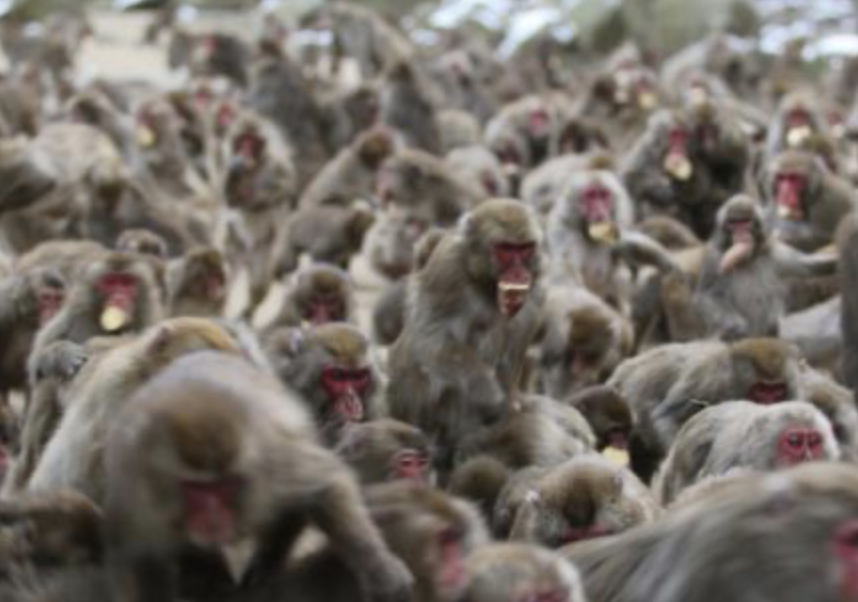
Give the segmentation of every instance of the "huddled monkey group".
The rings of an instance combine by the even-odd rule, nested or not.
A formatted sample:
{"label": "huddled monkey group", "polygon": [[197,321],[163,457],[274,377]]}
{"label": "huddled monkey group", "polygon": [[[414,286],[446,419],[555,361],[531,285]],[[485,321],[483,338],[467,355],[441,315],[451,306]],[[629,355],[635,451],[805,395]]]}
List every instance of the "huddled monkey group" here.
{"label": "huddled monkey group", "polygon": [[169,2],[139,42],[163,48],[176,84],[87,77],[81,50],[95,32],[86,14],[56,13],[36,24],[8,16],[0,21],[0,45],[8,60],[0,91],[0,602],[858,602],[858,99],[858,58],[810,70],[797,53],[769,55],[755,41],[719,31],[668,57],[630,43],[599,55],[577,54],[545,37],[502,57],[489,31],[439,30],[429,39],[355,3],[327,2],[293,22],[259,14],[258,27],[239,34],[189,28]]}

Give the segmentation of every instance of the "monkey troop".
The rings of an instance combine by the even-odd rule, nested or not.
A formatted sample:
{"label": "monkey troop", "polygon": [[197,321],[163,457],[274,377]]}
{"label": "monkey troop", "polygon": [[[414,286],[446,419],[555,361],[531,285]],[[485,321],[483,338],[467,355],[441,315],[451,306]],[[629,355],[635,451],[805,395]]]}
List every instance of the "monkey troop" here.
{"label": "monkey troop", "polygon": [[141,40],[175,72],[170,87],[127,77],[92,79],[83,39],[106,36],[94,15],[63,11],[34,22],[14,12],[0,18],[0,43],[8,60],[0,93],[0,602],[858,602],[858,329],[858,59],[807,70],[799,54],[767,55],[755,39],[714,33],[671,55],[630,41],[586,55],[545,38],[503,56],[484,30],[436,31],[435,42],[354,2],[325,2],[293,22],[265,13],[241,34],[188,25],[172,1],[154,15]]}

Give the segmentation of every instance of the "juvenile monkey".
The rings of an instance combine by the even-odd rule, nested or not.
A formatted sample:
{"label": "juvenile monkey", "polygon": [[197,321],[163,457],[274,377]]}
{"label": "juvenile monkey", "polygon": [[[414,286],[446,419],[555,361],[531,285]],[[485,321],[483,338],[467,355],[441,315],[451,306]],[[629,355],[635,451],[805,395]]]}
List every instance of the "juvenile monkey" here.
{"label": "juvenile monkey", "polygon": [[280,310],[272,323],[272,327],[287,326],[301,326],[305,324],[319,325],[331,322],[351,322],[353,318],[354,296],[354,285],[348,274],[337,267],[320,263],[301,270],[293,277]]}
{"label": "juvenile monkey", "polygon": [[539,287],[541,234],[532,211],[518,201],[492,199],[463,217],[456,229],[445,236],[431,254],[427,263],[415,276],[408,319],[405,328],[390,352],[388,400],[392,416],[419,427],[441,446],[447,462],[461,435],[482,424],[490,423],[503,414],[518,383],[526,350],[536,329],[540,297]]}
{"label": "juvenile monkey", "polygon": [[166,282],[169,312],[171,316],[184,316],[215,317],[223,315],[228,286],[227,269],[226,262],[221,252],[212,247],[199,247],[190,250],[183,256],[171,262],[167,267]]}
{"label": "juvenile monkey", "polygon": [[583,455],[551,469],[527,469],[514,476],[500,496],[496,506],[493,523],[495,532],[500,536],[508,536],[511,540],[526,541],[554,548],[584,540],[615,534],[652,520],[657,516],[658,508],[649,491],[630,471],[596,455]]}
{"label": "juvenile monkey", "polygon": [[108,489],[105,504],[108,562],[114,594],[143,602],[168,602],[179,599],[181,578],[176,571],[182,547],[216,551],[248,538],[257,543],[250,574],[257,583],[277,574],[289,551],[292,537],[309,521],[319,526],[355,573],[361,592],[373,599],[396,602],[407,599],[413,581],[409,569],[389,551],[360,498],[357,482],[338,458],[318,444],[310,416],[303,411],[299,400],[285,392],[274,379],[238,357],[212,352],[192,354],[175,362],[137,391],[107,442],[106,467]]}
{"label": "juvenile monkey", "polygon": [[806,461],[839,460],[841,452],[831,426],[825,415],[806,402],[785,402],[770,406],[742,401],[732,401],[709,408],[696,415],[680,430],[656,478],[655,491],[661,503],[667,506],[686,488],[708,477],[722,475],[737,467],[747,467],[761,472],[789,467]]}
{"label": "juvenile monkey", "polygon": [[804,397],[800,375],[800,358],[795,347],[778,339],[752,338],[730,343],[707,341],[666,345],[655,348],[623,362],[607,382],[629,401],[635,420],[635,427],[630,446],[632,466],[637,474],[646,480],[652,475],[659,460],[664,456],[682,425],[695,414],[708,406],[731,400],[744,399],[763,404],[771,404]]}
{"label": "juvenile monkey", "polygon": [[266,348],[274,368],[282,381],[295,389],[309,406],[321,431],[328,442],[335,442],[346,425],[376,418],[380,411],[379,400],[380,376],[367,339],[356,327],[343,323],[332,322],[310,327],[305,331],[283,328],[273,331],[266,340]]}
{"label": "juvenile monkey", "polygon": [[598,452],[610,447],[619,450],[627,450],[633,426],[633,420],[628,400],[623,397],[619,392],[610,387],[603,385],[598,385],[583,389],[565,401],[565,403],[581,412],[591,427],[596,437],[595,447]]}
{"label": "juvenile monkey", "polygon": [[362,423],[350,424],[345,430],[335,449],[338,455],[350,466],[354,469],[362,484],[367,485],[402,479],[432,484],[434,477],[432,466],[432,450],[429,440],[419,429],[395,420],[383,418]]}

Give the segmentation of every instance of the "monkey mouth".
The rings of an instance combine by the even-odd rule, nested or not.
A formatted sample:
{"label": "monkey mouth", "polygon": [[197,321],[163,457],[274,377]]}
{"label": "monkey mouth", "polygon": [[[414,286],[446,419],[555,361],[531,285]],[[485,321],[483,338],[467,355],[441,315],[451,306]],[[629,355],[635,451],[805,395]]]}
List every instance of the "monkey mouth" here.
{"label": "monkey mouth", "polygon": [[514,275],[511,278],[502,280],[497,284],[498,292],[498,305],[502,314],[510,318],[514,317],[520,310],[526,302],[531,288],[531,279],[529,273],[523,270],[523,273]]}
{"label": "monkey mouth", "polygon": [[798,205],[783,203],[779,203],[777,212],[779,218],[790,221],[804,221],[804,214],[802,208]]}

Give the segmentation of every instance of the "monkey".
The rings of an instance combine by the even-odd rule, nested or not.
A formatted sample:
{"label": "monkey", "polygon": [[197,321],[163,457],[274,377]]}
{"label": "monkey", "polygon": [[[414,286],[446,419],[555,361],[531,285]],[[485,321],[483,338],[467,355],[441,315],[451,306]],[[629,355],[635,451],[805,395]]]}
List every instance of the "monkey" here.
{"label": "monkey", "polygon": [[55,270],[68,282],[76,280],[85,269],[108,250],[101,244],[90,240],[75,240],[62,239],[58,240],[48,240],[37,245],[28,252],[18,256],[13,263],[14,271],[20,273],[29,273],[41,270]]}
{"label": "monkey", "polygon": [[7,212],[25,209],[36,203],[55,190],[59,183],[59,179],[47,158],[43,157],[33,145],[20,138],[4,139],[0,145],[0,175],[3,183],[0,187],[0,211]]}
{"label": "monkey", "polygon": [[704,410],[692,417],[678,433],[655,479],[654,490],[660,502],[665,506],[674,501],[682,490],[707,477],[721,475],[736,467],[748,467],[757,471],[768,471],[785,468],[809,461],[839,460],[841,451],[833,433],[832,426],[823,413],[806,402],[785,402],[767,406],[745,401],[730,401]]}
{"label": "monkey", "polygon": [[800,375],[805,399],[825,415],[831,425],[843,459],[850,460],[858,453],[858,411],[852,399],[852,392],[828,375],[811,367],[805,367]]}
{"label": "monkey", "polygon": [[543,322],[538,336],[539,388],[553,398],[562,399],[589,386],[600,384],[606,380],[621,361],[631,354],[633,342],[633,332],[630,323],[616,310],[596,295],[581,287],[552,285],[547,289]]}
{"label": "monkey", "polygon": [[444,160],[422,151],[414,149],[402,149],[384,161],[379,173],[377,182],[379,198],[383,206],[392,206],[399,207],[415,219],[428,226],[452,226],[462,213],[477,206],[487,198],[482,188],[471,182],[458,178],[448,167]]}
{"label": "monkey", "polygon": [[428,227],[422,221],[397,207],[392,207],[378,213],[375,221],[365,237],[362,253],[368,264],[376,272],[387,279],[394,281],[401,279],[419,267],[416,257],[420,243],[427,236],[431,238],[442,233],[443,229],[435,227]]}
{"label": "monkey", "polygon": [[224,33],[206,33],[192,37],[192,45],[189,57],[189,66],[191,73],[197,76],[223,76],[241,87],[247,86],[249,79],[247,67],[250,63],[250,48],[238,37]]}
{"label": "monkey", "polygon": [[838,273],[838,281],[840,286],[842,302],[839,326],[843,342],[840,370],[846,385],[854,391],[858,402],[858,212],[852,211],[843,220],[836,234],[836,240],[840,266]]}
{"label": "monkey", "polygon": [[348,424],[334,450],[354,470],[360,481],[365,486],[402,479],[433,484],[435,476],[432,466],[432,448],[427,437],[417,428],[392,419],[383,418],[361,423]]}
{"label": "monkey", "polygon": [[[437,121],[440,134],[442,154],[446,155],[458,148],[471,147],[480,143],[482,135],[480,123],[472,114],[461,110],[448,108],[438,112]],[[498,196],[496,192],[494,196]]]}
{"label": "monkey", "polygon": [[348,206],[358,200],[373,201],[376,195],[378,174],[384,162],[395,150],[395,142],[390,131],[381,127],[376,127],[362,133],[349,145],[345,147],[320,170],[303,191],[298,202],[298,206],[305,209],[321,205],[335,205]]}
{"label": "monkey", "polygon": [[[100,506],[104,502],[106,486],[104,468],[106,442],[112,428],[120,422],[119,412],[136,389],[180,356],[201,349],[213,349],[226,353],[240,354],[241,349],[234,336],[216,323],[202,318],[174,318],[152,326],[137,336],[108,350],[96,361],[88,361],[74,380],[63,404],[67,409],[63,412],[53,433],[45,437],[46,444],[26,485],[26,490],[35,492],[68,487],[84,493]],[[35,410],[28,415],[28,420],[39,418]]]}
{"label": "monkey", "polygon": [[538,546],[517,542],[505,543],[496,543],[476,549],[466,560],[467,585],[462,599],[474,602],[516,602],[524,600],[537,600],[541,602],[587,602],[581,578],[574,566],[550,551]]}
{"label": "monkey", "polygon": [[188,251],[185,255],[170,262],[167,267],[166,286],[168,299],[169,315],[178,316],[217,317],[223,315],[229,281],[226,263],[222,253],[214,247],[197,247]]}
{"label": "monkey", "polygon": [[[562,550],[562,556],[579,568],[584,581],[584,586],[591,599],[606,602],[631,602],[635,601],[672,602],[693,599],[699,602],[769,600],[843,600],[855,596],[852,567],[854,516],[858,506],[858,473],[848,464],[817,464],[795,467],[769,475],[749,474],[729,479],[696,500],[652,523],[613,538],[603,538]],[[784,566],[785,553],[795,561]]]}
{"label": "monkey", "polygon": [[769,127],[765,143],[765,157],[769,160],[786,151],[793,149],[807,149],[813,135],[827,135],[829,131],[829,124],[815,97],[810,91],[797,90],[781,98]]}
{"label": "monkey", "polygon": [[[484,136],[486,144],[499,158],[509,176],[519,181],[526,171],[537,166],[555,154],[560,117],[556,106],[547,99],[532,95],[523,97],[502,107],[486,125]],[[513,184],[513,192],[517,191],[517,185]]]}
{"label": "monkey", "polygon": [[637,475],[646,481],[650,479],[658,462],[664,455],[681,427],[689,418],[709,405],[743,398],[763,405],[804,398],[799,370],[801,360],[795,347],[779,339],[767,338],[751,338],[734,342],[702,341],[664,345],[642,353],[621,363],[607,383],[628,400],[635,420],[629,447],[632,467]]}
{"label": "monkey", "polygon": [[36,267],[29,270],[17,270],[0,281],[0,335],[4,342],[0,356],[0,390],[4,394],[25,388],[27,383],[27,362],[37,336],[37,332],[60,312],[66,298],[67,290],[67,281],[58,269],[51,267]]}
{"label": "monkey", "polygon": [[420,71],[416,68],[416,63],[404,61],[394,65],[386,72],[381,90],[379,120],[400,135],[405,145],[438,156],[443,152],[441,127],[438,112],[433,101],[429,83]]}
{"label": "monkey", "polygon": [[774,225],[774,229],[781,240],[805,252],[814,252],[834,241],[834,234],[841,219],[854,209],[856,201],[852,186],[845,180],[832,173],[819,158],[805,151],[789,150],[772,157],[765,167],[763,188],[767,214]]}
{"label": "monkey", "polygon": [[380,374],[368,340],[355,326],[341,322],[330,322],[308,327],[306,331],[284,328],[276,329],[266,337],[265,348],[277,374],[283,382],[293,388],[307,403],[326,441],[334,444],[347,425],[377,418],[381,412]]}
{"label": "monkey", "polygon": [[279,312],[268,328],[274,328],[283,326],[292,327],[301,326],[306,324],[319,325],[331,322],[354,322],[354,285],[348,274],[336,266],[321,263],[308,266],[295,274],[290,284]]}
{"label": "monkey", "polygon": [[104,544],[102,537],[103,513],[91,501],[84,496],[71,490],[59,490],[38,494],[22,494],[0,501],[0,583],[9,578],[16,578],[27,569],[36,571],[44,577],[44,572],[50,570],[78,570],[89,565],[95,565],[103,560]]}
{"label": "monkey", "polygon": [[[548,160],[533,169],[522,179],[519,194],[523,201],[537,210],[540,215],[547,216],[555,205],[572,174],[593,167],[584,157],[576,154],[564,154]],[[623,209],[628,217],[631,218],[631,206],[630,201]]]}
{"label": "monkey", "polygon": [[121,425],[110,432],[106,448],[107,491],[105,513],[108,566],[114,594],[142,601],[167,601],[179,599],[181,581],[175,577],[181,546],[218,550],[249,537],[257,544],[248,579],[260,584],[278,573],[293,537],[310,520],[326,534],[356,578],[361,592],[369,598],[392,602],[407,599],[413,580],[409,569],[388,548],[362,502],[356,480],[339,458],[319,445],[309,414],[298,399],[285,391],[274,378],[238,357],[213,351],[191,354],[175,361],[136,392],[121,417]]}
{"label": "monkey", "polygon": [[584,417],[592,429],[596,439],[594,446],[596,450],[601,452],[610,448],[621,451],[628,450],[633,424],[633,419],[628,400],[617,391],[610,387],[603,385],[596,385],[582,389],[562,402],[579,411]]}
{"label": "monkey", "polygon": [[514,541],[525,541],[551,548],[623,532],[628,529],[654,520],[658,513],[658,507],[647,487],[634,476],[631,471],[594,454],[576,457],[558,466],[547,469],[532,468],[516,473],[501,493],[495,508],[493,527],[496,534]]}
{"label": "monkey", "polygon": [[[714,336],[727,339],[779,335],[780,320],[785,316],[786,278],[833,275],[837,266],[836,256],[807,256],[774,239],[760,205],[749,195],[736,195],[719,210],[715,232],[707,245],[699,279],[689,307],[683,308],[684,299],[689,295],[687,280],[682,278],[666,279],[661,288],[673,339],[679,341]],[[680,323],[676,318],[682,315],[689,315],[688,324]]]}
{"label": "monkey", "polygon": [[488,197],[508,197],[511,193],[510,184],[497,157],[485,146],[478,144],[472,144],[458,147],[451,150],[445,155],[445,161],[454,175],[462,180],[477,183]]}
{"label": "monkey", "polygon": [[365,235],[375,220],[374,211],[365,203],[357,203],[349,207],[324,206],[299,209],[291,214],[280,226],[272,246],[269,261],[269,280],[279,279],[292,272],[298,267],[301,256],[306,253],[313,261],[327,263],[346,269],[351,259],[362,247]]}
{"label": "monkey", "polygon": [[328,125],[327,148],[333,153],[351,144],[361,134],[377,125],[380,111],[380,91],[378,81],[361,82],[357,87],[340,92],[335,90],[330,96],[321,98],[323,115]]}
{"label": "monkey", "polygon": [[[409,284],[413,279],[413,274],[396,273],[404,269],[403,255],[414,252],[411,258],[411,271],[416,272],[425,266],[434,250],[445,234],[445,229],[435,227],[424,231],[416,241],[411,244],[402,238],[413,236],[419,228],[414,227],[412,222],[403,227],[402,223],[404,216],[390,218],[385,224],[394,227],[399,223],[400,227],[394,232],[386,231],[385,240],[378,240],[382,237],[379,232],[369,234],[366,245],[369,249],[375,266],[382,263],[388,276],[399,274],[400,278],[387,287],[376,303],[372,316],[372,325],[375,341],[383,345],[391,345],[397,339],[405,324],[407,309]],[[397,262],[391,266],[390,260]]]}
{"label": "monkey", "polygon": [[116,240],[114,247],[116,251],[150,256],[162,260],[168,259],[168,246],[163,237],[154,232],[144,229],[129,229],[122,232]]}
{"label": "monkey", "polygon": [[62,307],[40,330],[35,340],[34,355],[54,341],[65,340],[81,344],[91,337],[105,335],[119,335],[140,330],[158,321],[163,314],[163,310],[157,277],[151,264],[131,254],[109,252],[98,258],[85,268],[77,280],[71,284]]}
{"label": "monkey", "polygon": [[536,330],[541,297],[539,282],[541,267],[541,234],[533,211],[515,200],[497,199],[485,202],[464,216],[455,229],[446,235],[432,252],[425,266],[415,274],[405,328],[390,350],[387,398],[392,417],[419,427],[439,446],[439,463],[449,463],[449,457],[461,435],[497,419],[503,412],[519,380],[526,350]]}

